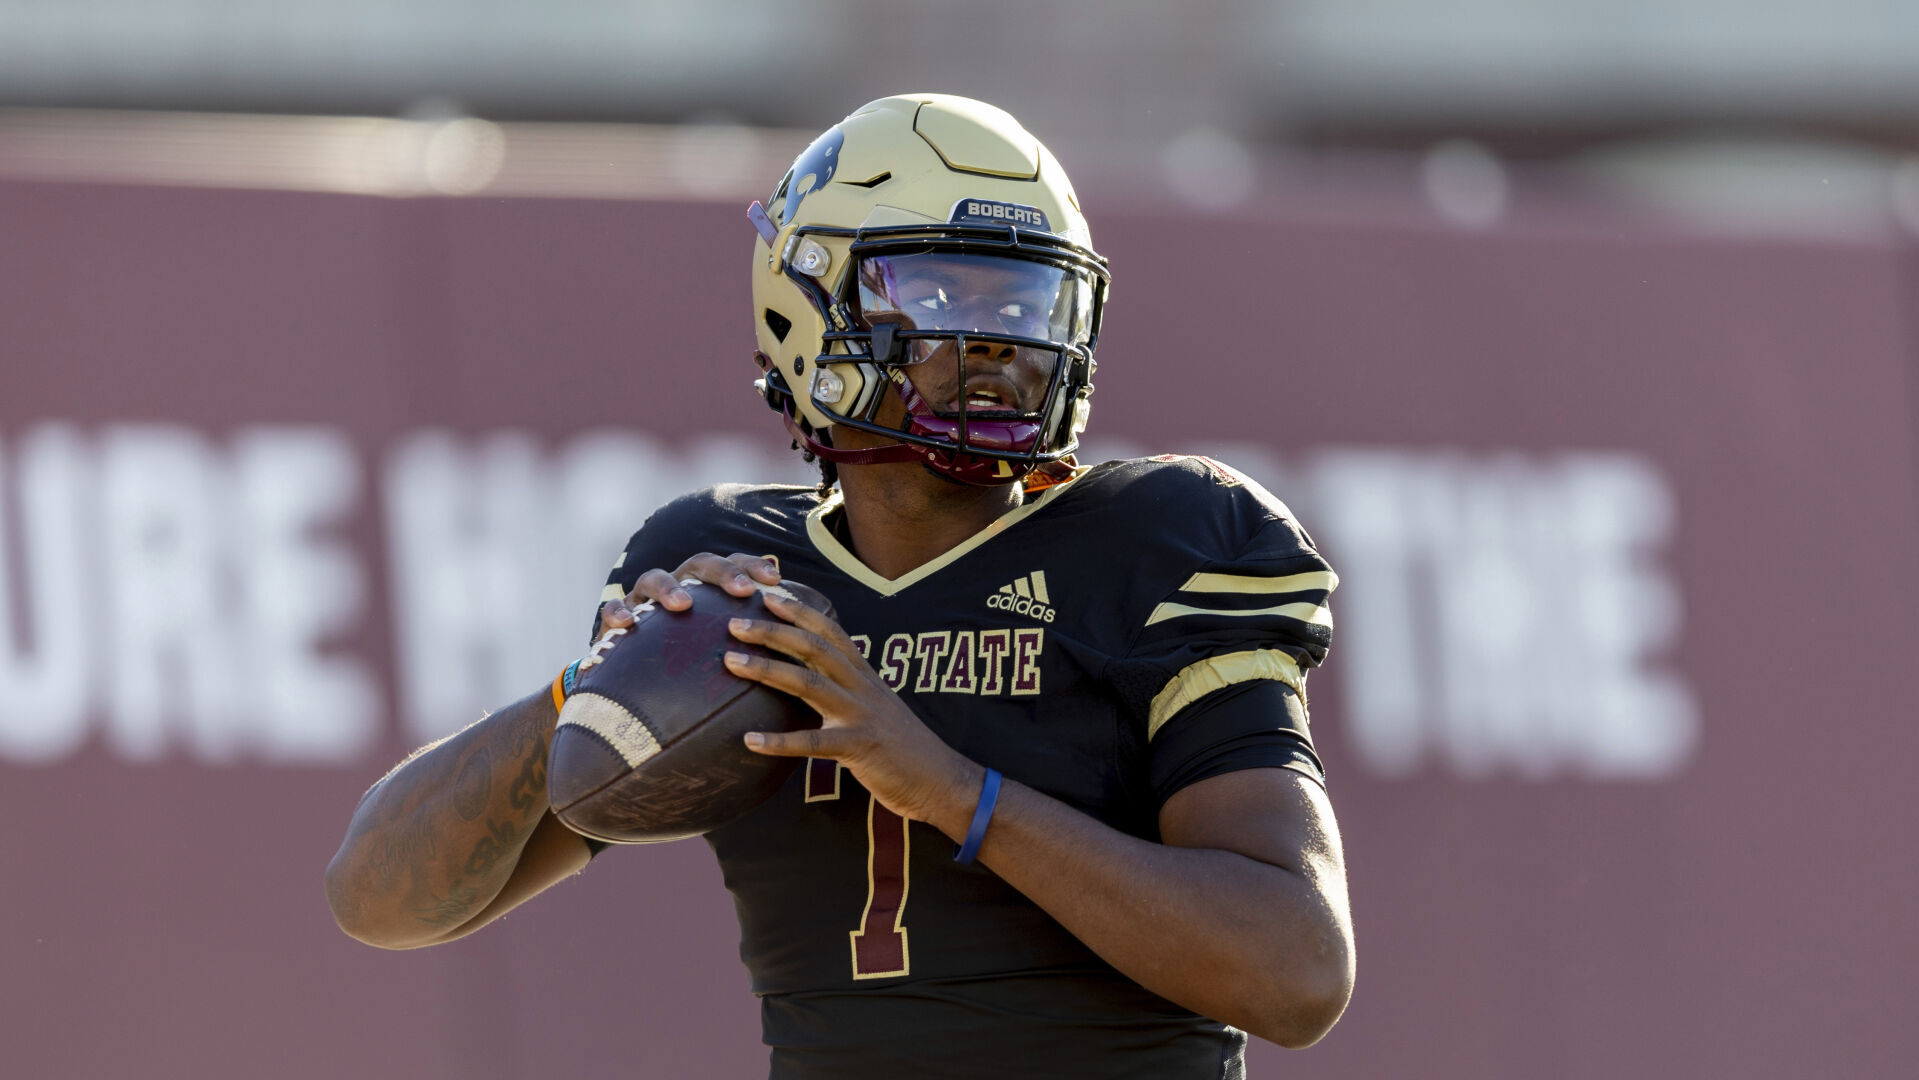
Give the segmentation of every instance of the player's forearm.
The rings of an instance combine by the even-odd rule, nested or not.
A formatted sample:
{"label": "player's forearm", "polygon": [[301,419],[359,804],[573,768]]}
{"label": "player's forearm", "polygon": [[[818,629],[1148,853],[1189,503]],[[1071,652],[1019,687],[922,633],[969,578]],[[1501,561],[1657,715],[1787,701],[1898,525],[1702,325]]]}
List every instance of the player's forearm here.
{"label": "player's forearm", "polygon": [[[1330,1029],[1351,994],[1352,942],[1343,917],[1343,875],[1337,866],[1282,868],[1224,850],[1167,846],[1131,837],[1035,790],[1007,781],[978,859],[1040,906],[1107,961],[1145,987],[1185,1007],[1289,1047],[1309,1045]],[[957,841],[973,808],[968,806],[936,823]]]}
{"label": "player's forearm", "polygon": [[543,691],[483,719],[403,764],[366,794],[354,812],[345,840],[326,871],[326,892],[336,920],[354,938],[386,948],[409,948],[441,941],[486,908],[507,883],[527,841],[548,811],[546,768],[548,747],[556,716],[550,700]]}

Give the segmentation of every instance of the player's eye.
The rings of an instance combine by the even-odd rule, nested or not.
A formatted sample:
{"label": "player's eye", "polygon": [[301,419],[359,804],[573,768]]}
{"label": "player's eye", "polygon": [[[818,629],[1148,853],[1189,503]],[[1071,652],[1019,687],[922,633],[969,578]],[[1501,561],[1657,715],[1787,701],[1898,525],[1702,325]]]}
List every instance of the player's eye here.
{"label": "player's eye", "polygon": [[1006,304],[999,309],[999,314],[1005,317],[1019,319],[1027,317],[1029,310],[1029,305],[1018,302]]}
{"label": "player's eye", "polygon": [[951,307],[951,302],[942,289],[933,294],[917,299],[914,303],[919,307],[928,311],[945,311]]}

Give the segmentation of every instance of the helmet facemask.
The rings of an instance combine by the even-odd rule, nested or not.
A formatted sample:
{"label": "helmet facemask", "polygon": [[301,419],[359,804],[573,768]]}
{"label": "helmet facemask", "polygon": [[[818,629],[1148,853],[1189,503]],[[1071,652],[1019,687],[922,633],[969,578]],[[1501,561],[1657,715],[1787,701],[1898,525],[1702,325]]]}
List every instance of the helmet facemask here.
{"label": "helmet facemask", "polygon": [[[1002,227],[906,226],[858,231],[837,297],[814,285],[815,302],[826,302],[829,325],[805,392],[833,424],[888,437],[900,444],[868,450],[838,450],[806,440],[815,453],[841,463],[921,460],[936,473],[961,482],[991,485],[1016,481],[1041,463],[1070,457],[1086,419],[1094,364],[1092,352],[1105,280],[1104,265],[1063,243]],[[861,377],[847,378],[838,370],[856,364]],[[972,232],[989,232],[996,243],[984,244]]]}

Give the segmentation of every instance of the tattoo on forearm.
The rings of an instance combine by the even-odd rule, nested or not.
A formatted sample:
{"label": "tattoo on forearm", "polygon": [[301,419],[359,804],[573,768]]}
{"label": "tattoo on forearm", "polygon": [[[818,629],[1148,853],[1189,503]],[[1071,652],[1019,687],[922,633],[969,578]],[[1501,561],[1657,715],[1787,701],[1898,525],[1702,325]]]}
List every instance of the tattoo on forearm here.
{"label": "tattoo on forearm", "polygon": [[480,907],[480,895],[477,889],[455,881],[448,889],[445,895],[437,895],[430,889],[419,889],[417,902],[412,905],[412,911],[421,923],[436,929],[449,928],[470,919]]}
{"label": "tattoo on forearm", "polygon": [[454,808],[462,820],[473,821],[485,812],[491,793],[493,763],[490,749],[484,744],[479,744],[463,763],[454,785]]}
{"label": "tattoo on forearm", "polygon": [[[391,889],[405,881],[404,909],[422,924],[437,930],[450,929],[474,917],[495,896],[545,809],[546,739],[538,722],[517,723],[504,739],[480,740],[465,753],[441,801],[432,796],[433,788],[447,783],[445,770],[433,777],[406,775],[418,782],[401,789],[389,788],[385,796],[405,799],[408,809],[370,853],[372,870],[383,888]],[[448,849],[437,841],[447,839],[452,820],[444,815],[448,804],[461,821],[475,823],[484,831],[467,851]],[[505,807],[499,804],[494,774],[516,759],[517,765],[505,792]],[[458,832],[471,836],[471,825]]]}
{"label": "tattoo on forearm", "polygon": [[545,747],[534,733],[528,732],[520,747],[516,748],[523,756],[521,769],[509,788],[508,795],[509,804],[516,810],[526,811],[533,809],[546,794],[546,758]]}
{"label": "tattoo on forearm", "polygon": [[504,821],[490,821],[487,826],[489,833],[479,839],[469,855],[464,869],[469,878],[479,877],[486,874],[510,853],[517,853],[523,840],[512,823]]}
{"label": "tattoo on forearm", "polygon": [[392,887],[403,869],[426,864],[437,854],[433,829],[423,815],[414,814],[392,831],[373,854],[372,867],[382,887]]}

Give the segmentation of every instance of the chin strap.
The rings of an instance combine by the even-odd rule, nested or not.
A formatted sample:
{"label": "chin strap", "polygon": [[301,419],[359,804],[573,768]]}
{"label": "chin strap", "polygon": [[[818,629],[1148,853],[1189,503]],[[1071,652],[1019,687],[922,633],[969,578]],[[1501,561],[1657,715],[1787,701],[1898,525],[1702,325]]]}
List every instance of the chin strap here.
{"label": "chin strap", "polygon": [[771,409],[780,414],[784,425],[796,442],[814,456],[838,464],[872,464],[906,462],[922,458],[921,449],[910,444],[902,443],[862,450],[842,450],[816,439],[796,418],[797,402],[792,391],[764,353],[756,353],[756,359],[766,375],[754,383],[754,387]]}
{"label": "chin strap", "polygon": [[789,410],[781,409],[787,431],[813,454],[836,464],[872,464],[918,462],[936,474],[953,482],[977,486],[995,486],[1022,481],[1032,470],[1030,465],[960,453],[956,451],[901,442],[860,450],[847,450],[835,448],[816,439],[802,428]]}
{"label": "chin strap", "polygon": [[807,450],[819,458],[839,464],[874,464],[906,462],[925,459],[925,448],[903,442],[860,450],[839,449],[818,440],[800,425],[791,411],[783,408],[782,413],[786,428]]}
{"label": "chin strap", "polygon": [[[820,440],[806,430],[796,416],[797,400],[781,381],[777,393],[784,399],[777,403],[767,388],[776,376],[771,374],[758,384],[794,439],[816,457],[838,464],[881,464],[919,461],[940,476],[956,482],[980,486],[996,486],[1021,480],[1033,470],[1033,465],[970,454],[956,447],[931,447],[904,441],[860,450],[838,449]],[[909,380],[894,368],[887,372],[907,411],[910,433],[957,439],[995,450],[1019,450],[1031,447],[1041,434],[1044,424],[1029,421],[945,420],[937,416]]]}

